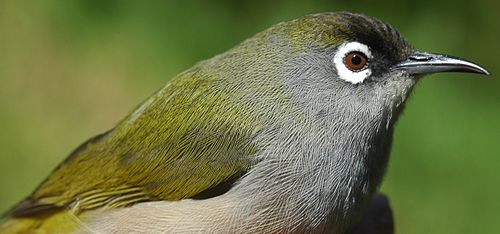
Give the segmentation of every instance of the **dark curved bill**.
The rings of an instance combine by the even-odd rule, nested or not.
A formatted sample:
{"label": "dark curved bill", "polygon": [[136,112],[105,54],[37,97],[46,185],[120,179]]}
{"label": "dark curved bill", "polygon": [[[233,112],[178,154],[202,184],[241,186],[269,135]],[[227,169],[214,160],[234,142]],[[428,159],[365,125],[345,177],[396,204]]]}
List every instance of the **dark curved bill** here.
{"label": "dark curved bill", "polygon": [[404,70],[412,74],[416,75],[421,74],[428,74],[442,72],[464,72],[482,74],[487,75],[491,74],[484,68],[478,65],[467,60],[452,56],[448,55],[427,53],[428,52],[417,52],[413,54],[406,60],[393,66],[391,70]]}

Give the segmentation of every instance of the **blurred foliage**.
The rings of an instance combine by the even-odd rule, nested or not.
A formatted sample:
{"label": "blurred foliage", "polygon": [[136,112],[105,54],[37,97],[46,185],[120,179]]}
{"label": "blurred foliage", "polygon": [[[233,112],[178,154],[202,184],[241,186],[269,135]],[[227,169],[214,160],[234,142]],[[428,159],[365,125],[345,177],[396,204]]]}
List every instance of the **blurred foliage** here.
{"label": "blurred foliage", "polygon": [[134,1],[100,0],[36,1],[2,0],[0,7],[0,210],[5,210],[28,194],[70,151],[87,138],[110,128],[145,98],[161,87],[172,77],[196,62],[224,51],[246,38],[275,23],[314,12],[346,10],[364,13],[382,19],[396,27],[418,48],[429,51],[452,54],[470,59],[487,67],[495,75],[488,77],[466,74],[440,74],[421,80],[397,126],[391,162],[382,190],[391,197],[398,233],[500,233],[498,218],[500,191],[500,122],[499,61],[498,57],[500,30],[497,14],[500,9],[500,1],[492,0],[465,1],[461,0],[411,1],[392,0],[384,1],[310,1],[263,1]]}

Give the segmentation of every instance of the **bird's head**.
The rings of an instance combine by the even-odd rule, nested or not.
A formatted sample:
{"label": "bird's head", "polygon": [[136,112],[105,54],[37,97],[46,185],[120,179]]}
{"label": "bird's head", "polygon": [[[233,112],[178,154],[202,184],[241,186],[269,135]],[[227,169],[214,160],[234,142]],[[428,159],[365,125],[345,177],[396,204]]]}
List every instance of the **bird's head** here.
{"label": "bird's head", "polygon": [[[467,72],[483,74],[489,74],[487,70],[471,62],[452,56],[422,52],[415,48],[402,37],[398,31],[389,25],[377,19],[363,15],[345,12],[323,13],[309,15],[276,25],[260,34],[257,38],[265,38],[264,43],[260,39],[258,45],[273,45],[268,49],[258,53],[259,61],[265,61],[270,58],[266,63],[281,67],[278,74],[284,74],[285,83],[295,96],[302,100],[305,107],[326,106],[332,103],[340,114],[350,112],[356,114],[363,112],[368,114],[393,113],[404,101],[409,94],[416,81],[424,75],[440,72]],[[277,54],[286,55],[275,59],[267,54]],[[269,71],[268,66],[260,66]]]}

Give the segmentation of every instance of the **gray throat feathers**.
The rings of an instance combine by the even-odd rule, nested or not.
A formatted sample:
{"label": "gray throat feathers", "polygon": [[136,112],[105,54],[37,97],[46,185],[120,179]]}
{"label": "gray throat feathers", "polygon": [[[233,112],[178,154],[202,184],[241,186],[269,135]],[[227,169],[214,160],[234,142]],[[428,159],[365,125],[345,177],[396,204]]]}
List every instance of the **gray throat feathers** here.
{"label": "gray throat feathers", "polygon": [[[399,99],[392,110],[384,110],[382,102],[373,99],[382,98],[390,101],[384,95],[392,95],[384,92],[380,97],[361,98],[350,105],[335,105],[335,103],[354,100],[344,100],[342,94],[323,93],[321,94],[300,90],[302,104],[300,108],[306,112],[293,112],[293,107],[288,108],[291,112],[283,120],[274,122],[272,127],[261,133],[259,142],[265,142],[265,148],[258,156],[260,165],[254,167],[233,190],[245,198],[241,200],[245,203],[247,215],[251,217],[276,220],[275,225],[283,230],[298,231],[345,230],[361,211],[366,202],[379,186],[386,169],[390,151],[394,124],[402,109],[406,96]],[[366,101],[371,99],[373,103],[372,108],[366,109]],[[410,82],[408,92],[414,83]]]}

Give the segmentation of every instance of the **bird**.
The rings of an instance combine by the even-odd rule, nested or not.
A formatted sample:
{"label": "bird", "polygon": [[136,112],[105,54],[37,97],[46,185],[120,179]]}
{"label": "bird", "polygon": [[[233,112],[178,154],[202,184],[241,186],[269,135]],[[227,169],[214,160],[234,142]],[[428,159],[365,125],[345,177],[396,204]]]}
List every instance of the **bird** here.
{"label": "bird", "polygon": [[68,155],[30,195],[6,212],[0,227],[0,233],[46,232],[51,233],[345,233],[359,220],[382,181],[388,163],[395,125],[414,86],[425,75],[441,72],[465,72],[489,75],[485,68],[461,58],[442,54],[424,52],[413,47],[395,28],[373,17],[351,12],[325,12],[306,15],[276,24],[258,33],[223,53],[198,63],[177,75],[130,113],[109,131],[89,139]]}

